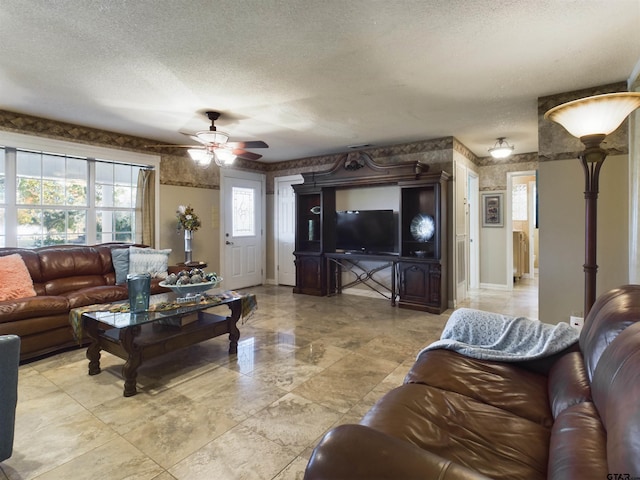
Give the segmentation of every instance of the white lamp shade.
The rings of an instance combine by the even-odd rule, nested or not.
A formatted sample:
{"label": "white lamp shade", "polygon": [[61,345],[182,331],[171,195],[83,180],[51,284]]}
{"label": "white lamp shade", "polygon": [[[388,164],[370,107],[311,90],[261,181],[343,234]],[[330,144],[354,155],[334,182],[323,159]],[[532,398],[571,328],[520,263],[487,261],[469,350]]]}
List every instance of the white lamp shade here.
{"label": "white lamp shade", "polygon": [[220,145],[224,144],[228,141],[229,135],[223,132],[219,131],[201,131],[196,133],[196,137],[204,144],[216,144]]}
{"label": "white lamp shade", "polygon": [[498,147],[490,149],[490,153],[493,158],[498,159],[503,159],[509,157],[513,151],[513,147],[509,146],[505,146],[503,147]]}
{"label": "white lamp shade", "polygon": [[235,160],[237,156],[230,150],[222,148],[215,149],[215,153],[218,165],[225,166],[231,165]]}
{"label": "white lamp shade", "polygon": [[555,107],[546,112],[544,118],[551,120],[563,126],[573,136],[580,138],[591,135],[608,135],[617,129],[631,112],[640,106],[640,92],[622,92],[593,96],[573,101]]}
{"label": "white lamp shade", "polygon": [[208,166],[211,162],[213,155],[204,149],[199,149],[188,149],[187,151],[190,156],[194,161],[197,164],[204,167]]}
{"label": "white lamp shade", "polygon": [[497,139],[497,140],[494,146],[488,150],[491,156],[496,159],[503,159],[509,157],[512,153],[515,147],[511,145],[505,140],[505,137],[501,137]]}

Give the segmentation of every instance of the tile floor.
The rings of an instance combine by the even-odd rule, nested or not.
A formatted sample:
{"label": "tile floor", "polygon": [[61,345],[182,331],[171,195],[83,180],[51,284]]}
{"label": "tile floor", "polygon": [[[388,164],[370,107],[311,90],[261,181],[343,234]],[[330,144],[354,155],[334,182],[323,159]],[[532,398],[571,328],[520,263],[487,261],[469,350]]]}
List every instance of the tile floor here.
{"label": "tile floor", "polygon": [[[66,352],[20,366],[14,456],[0,464],[0,480],[53,479],[153,479],[157,480],[242,479],[301,479],[311,451],[324,432],[337,424],[357,422],[379,397],[402,382],[419,349],[437,339],[450,311],[438,316],[391,307],[387,300],[346,294],[323,298],[292,294],[290,287],[263,286],[245,290],[257,293],[259,310],[242,325],[238,356],[228,356],[226,335],[143,365],[139,372],[137,396],[124,399],[120,374],[122,360],[102,352],[102,374],[88,377],[84,348]],[[511,292],[476,290],[462,306],[537,318],[537,290],[535,281],[523,281]]]}

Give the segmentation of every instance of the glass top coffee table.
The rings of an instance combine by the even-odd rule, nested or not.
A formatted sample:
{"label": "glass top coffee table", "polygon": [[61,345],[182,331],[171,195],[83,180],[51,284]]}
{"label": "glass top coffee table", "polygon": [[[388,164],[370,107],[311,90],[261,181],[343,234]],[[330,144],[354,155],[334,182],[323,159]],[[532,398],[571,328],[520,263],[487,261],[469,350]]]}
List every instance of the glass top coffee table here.
{"label": "glass top coffee table", "polygon": [[[225,292],[214,296],[207,296],[209,303],[200,302],[175,304],[178,295],[171,293],[151,296],[152,308],[160,306],[158,310],[139,313],[132,313],[124,311],[89,311],[82,314],[83,325],[90,341],[86,354],[89,361],[89,375],[100,374],[100,351],[104,350],[125,360],[122,370],[124,381],[124,396],[128,397],[137,394],[136,386],[137,372],[143,361],[228,333],[230,342],[229,353],[236,354],[240,334],[237,324],[242,312],[242,303],[244,296],[233,292]],[[205,310],[225,304],[230,309],[230,315],[225,317]]]}

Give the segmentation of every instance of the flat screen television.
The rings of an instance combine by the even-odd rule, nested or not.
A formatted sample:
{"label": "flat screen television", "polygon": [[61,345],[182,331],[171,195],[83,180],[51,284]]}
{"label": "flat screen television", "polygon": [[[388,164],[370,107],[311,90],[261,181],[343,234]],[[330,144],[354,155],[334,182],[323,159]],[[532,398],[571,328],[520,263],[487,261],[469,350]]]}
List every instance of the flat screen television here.
{"label": "flat screen television", "polygon": [[349,210],[336,212],[336,249],[351,252],[378,254],[397,254],[397,228],[393,210]]}

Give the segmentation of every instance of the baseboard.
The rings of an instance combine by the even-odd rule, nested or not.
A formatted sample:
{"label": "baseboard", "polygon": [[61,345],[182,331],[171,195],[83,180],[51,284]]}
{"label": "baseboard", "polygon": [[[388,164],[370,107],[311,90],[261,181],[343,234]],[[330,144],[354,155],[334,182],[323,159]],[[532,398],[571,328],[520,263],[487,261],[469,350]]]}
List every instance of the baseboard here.
{"label": "baseboard", "polygon": [[481,283],[480,286],[481,289],[489,289],[498,290],[509,291],[509,289],[507,285],[501,284],[497,284]]}

